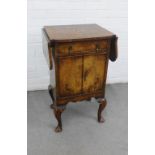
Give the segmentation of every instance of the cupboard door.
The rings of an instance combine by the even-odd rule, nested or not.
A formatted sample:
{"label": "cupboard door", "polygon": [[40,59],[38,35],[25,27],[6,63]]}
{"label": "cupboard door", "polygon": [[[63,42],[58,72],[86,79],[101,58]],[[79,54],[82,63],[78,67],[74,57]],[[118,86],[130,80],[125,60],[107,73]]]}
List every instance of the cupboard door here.
{"label": "cupboard door", "polygon": [[61,97],[66,96],[70,96],[80,94],[82,90],[82,56],[77,56],[75,57],[65,57],[59,58],[59,59],[58,67],[59,65],[58,73],[59,71],[58,79],[59,77],[58,83],[59,87],[58,92],[59,90],[59,96]]}
{"label": "cupboard door", "polygon": [[83,92],[86,93],[91,93],[99,91],[102,91],[105,80],[106,68],[106,64],[107,58],[106,60],[106,55],[102,54],[98,54],[96,55],[90,55],[84,56],[84,63],[83,67],[84,71],[83,76]]}

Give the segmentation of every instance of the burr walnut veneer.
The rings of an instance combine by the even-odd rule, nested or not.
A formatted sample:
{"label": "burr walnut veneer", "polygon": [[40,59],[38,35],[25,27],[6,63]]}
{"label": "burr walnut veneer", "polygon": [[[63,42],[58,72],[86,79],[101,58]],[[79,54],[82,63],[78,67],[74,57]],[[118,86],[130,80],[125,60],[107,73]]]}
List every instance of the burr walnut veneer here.
{"label": "burr walnut veneer", "polygon": [[55,69],[55,82],[56,84],[54,88],[51,83],[49,86],[49,93],[53,101],[51,107],[54,111],[55,116],[58,122],[58,124],[55,130],[57,132],[62,131],[61,115],[65,108],[68,102],[74,102],[82,100],[90,100],[92,96],[97,99],[99,103],[98,116],[98,122],[103,122],[101,115],[102,110],[106,107],[105,88],[107,72],[109,58],[111,61],[115,61],[117,57],[117,39],[116,35],[105,29],[95,24],[84,24],[82,25],[75,25],[53,26],[45,26],[42,31],[43,31],[43,51],[49,66],[49,70]]}

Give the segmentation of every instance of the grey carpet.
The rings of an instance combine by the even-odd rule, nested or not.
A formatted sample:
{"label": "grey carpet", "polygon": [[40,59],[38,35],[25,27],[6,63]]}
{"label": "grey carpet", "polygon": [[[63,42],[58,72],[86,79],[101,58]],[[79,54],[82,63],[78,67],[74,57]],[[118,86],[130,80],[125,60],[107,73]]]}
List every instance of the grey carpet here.
{"label": "grey carpet", "polygon": [[128,153],[128,115],[128,84],[113,84],[106,86],[106,96],[108,104],[106,108],[102,113],[106,121],[102,124],[97,123],[97,117],[98,103],[92,100],[92,102],[84,101],[77,103],[68,104],[67,108],[62,116],[63,126],[63,132],[59,133],[54,133],[54,128],[57,123],[55,119],[52,111],[49,106],[52,102],[49,96],[47,91],[40,91],[28,92],[28,108],[27,106],[28,114],[28,155],[127,155]]}

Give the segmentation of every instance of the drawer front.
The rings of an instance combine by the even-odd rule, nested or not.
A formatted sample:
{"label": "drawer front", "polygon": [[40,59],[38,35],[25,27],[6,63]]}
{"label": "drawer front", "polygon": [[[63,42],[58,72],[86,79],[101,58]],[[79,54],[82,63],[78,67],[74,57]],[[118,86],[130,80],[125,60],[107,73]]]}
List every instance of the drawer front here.
{"label": "drawer front", "polygon": [[104,52],[108,51],[109,47],[109,41],[107,40],[101,40],[97,41],[91,41],[79,42],[65,43],[61,43],[56,46],[56,54],[59,56],[72,55],[80,53],[98,52]]}

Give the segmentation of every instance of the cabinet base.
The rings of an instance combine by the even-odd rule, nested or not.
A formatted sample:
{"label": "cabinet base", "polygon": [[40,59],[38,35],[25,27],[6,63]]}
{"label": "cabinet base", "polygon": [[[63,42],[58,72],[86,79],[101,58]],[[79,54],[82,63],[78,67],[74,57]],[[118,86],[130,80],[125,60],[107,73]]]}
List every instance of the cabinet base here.
{"label": "cabinet base", "polygon": [[99,102],[100,103],[98,111],[98,121],[99,123],[103,123],[105,120],[102,116],[101,114],[102,112],[105,108],[107,104],[107,102],[105,98],[103,99],[99,99],[98,103]]}
{"label": "cabinet base", "polygon": [[[53,93],[53,89],[50,85],[48,88],[50,96],[51,96],[53,102],[54,103],[50,105],[51,109],[53,109],[54,114],[56,119],[58,123],[55,129],[55,132],[61,132],[62,130],[62,123],[61,116],[64,111],[66,108],[67,103],[66,103],[62,105],[57,105],[57,102],[55,98],[54,97]],[[98,112],[97,115],[97,119],[99,123],[103,123],[105,121],[103,117],[102,116],[102,112],[105,108],[107,104],[107,102],[105,98],[97,97],[95,97],[97,100],[99,104]]]}

